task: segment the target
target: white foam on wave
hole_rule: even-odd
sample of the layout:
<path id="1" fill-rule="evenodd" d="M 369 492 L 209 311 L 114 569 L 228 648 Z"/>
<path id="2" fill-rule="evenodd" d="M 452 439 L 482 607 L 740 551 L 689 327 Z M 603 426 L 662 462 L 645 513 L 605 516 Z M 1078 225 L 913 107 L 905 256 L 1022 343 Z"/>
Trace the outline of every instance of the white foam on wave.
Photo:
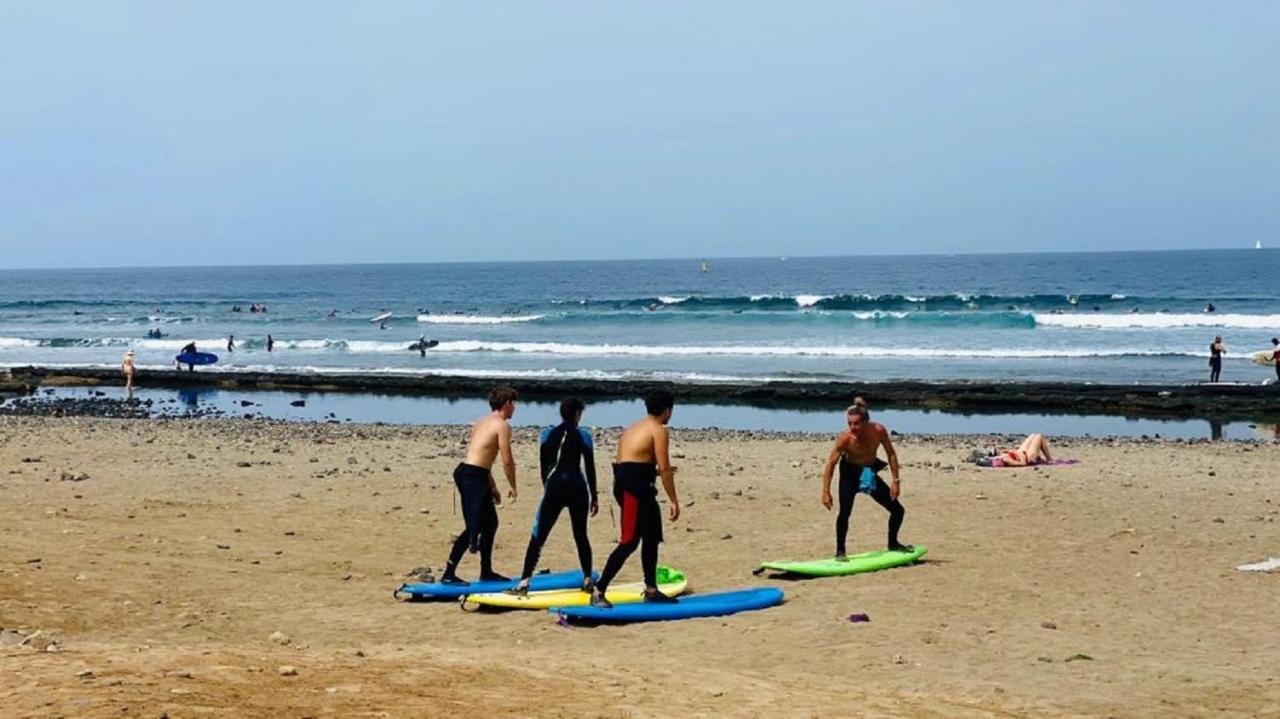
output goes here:
<path id="1" fill-rule="evenodd" d="M 417 322 L 432 324 L 474 324 L 489 325 L 530 322 L 542 319 L 546 316 L 540 314 L 524 315 L 507 315 L 493 316 L 471 315 L 424 315 L 417 315 Z"/>
<path id="2" fill-rule="evenodd" d="M 662 304 L 672 305 L 673 304 L 679 304 L 687 301 L 691 298 L 687 296 L 659 296 L 658 299 Z"/>
<path id="3" fill-rule="evenodd" d="M 798 306 L 803 308 L 807 307 L 811 307 L 815 305 L 819 302 L 826 299 L 831 299 L 833 295 L 796 295 L 794 300 Z"/>
<path id="4" fill-rule="evenodd" d="M 1186 355 L 1199 356 L 1191 352 L 1154 351 L 1149 348 L 1079 349 L 1062 349 L 914 348 L 851 346 L 671 345 L 593 345 L 551 342 L 502 342 L 465 340 L 443 342 L 431 352 L 501 352 L 585 356 L 726 356 L 886 358 L 1000 358 L 1019 359 Z"/>
<path id="5" fill-rule="evenodd" d="M 1262 329 L 1280 328 L 1280 315 L 1219 314 L 1213 313 L 1129 313 L 1125 314 L 1107 313 L 1084 314 L 1078 313 L 1066 314 L 1034 313 L 1036 325 L 1054 327 L 1111 329 L 1205 327 Z"/>
<path id="6" fill-rule="evenodd" d="M 40 343 L 36 340 L 11 337 L 0 337 L 0 349 L 27 348 L 34 347 L 38 347 Z"/>

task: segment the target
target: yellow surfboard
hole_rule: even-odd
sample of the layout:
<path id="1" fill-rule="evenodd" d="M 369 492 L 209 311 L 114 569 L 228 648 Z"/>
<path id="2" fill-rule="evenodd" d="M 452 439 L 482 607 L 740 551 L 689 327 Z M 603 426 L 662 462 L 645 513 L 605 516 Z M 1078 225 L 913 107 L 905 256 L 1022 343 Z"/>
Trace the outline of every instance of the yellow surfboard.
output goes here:
<path id="1" fill-rule="evenodd" d="M 476 605 L 512 609 L 530 609 L 545 610 L 558 607 L 589 605 L 590 595 L 578 589 L 536 591 L 524 596 L 513 595 L 503 592 L 483 593 L 467 595 L 463 600 L 464 605 Z M 669 596 L 676 596 L 685 592 L 687 588 L 687 580 L 683 573 L 670 567 L 658 566 L 657 571 L 658 589 Z M 643 600 L 644 582 L 611 585 L 606 592 L 606 598 L 614 604 L 635 603 Z"/>

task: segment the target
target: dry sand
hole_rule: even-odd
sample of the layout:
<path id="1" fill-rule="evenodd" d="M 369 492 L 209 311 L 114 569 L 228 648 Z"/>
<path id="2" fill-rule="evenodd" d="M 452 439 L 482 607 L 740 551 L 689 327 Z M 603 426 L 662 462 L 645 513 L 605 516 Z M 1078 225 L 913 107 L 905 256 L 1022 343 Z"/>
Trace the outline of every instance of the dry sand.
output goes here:
<path id="1" fill-rule="evenodd" d="M 1280 554 L 1280 446 L 1082 441 L 1059 449 L 1082 464 L 1041 470 L 982 470 L 960 463 L 970 447 L 955 439 L 899 440 L 904 468 L 905 540 L 930 545 L 927 563 L 851 578 L 785 582 L 750 575 L 761 559 L 814 558 L 830 551 L 833 515 L 820 508 L 818 476 L 829 440 L 682 432 L 674 436 L 684 516 L 668 528 L 662 561 L 687 570 L 697 592 L 775 584 L 789 595 L 785 606 L 733 617 L 625 627 L 562 628 L 546 613 L 465 614 L 452 604 L 396 603 L 390 594 L 412 566 L 441 564 L 461 520 L 453 514 L 450 471 L 460 454 L 464 428 L 335 426 L 236 421 L 129 421 L 93 419 L 3 419 L 0 427 L 0 626 L 36 638 L 0 635 L 0 714 L 7 716 L 679 716 L 1280 716 L 1280 575 L 1238 573 L 1233 567 Z M 501 509 L 497 568 L 515 573 L 538 497 L 533 433 L 522 431 L 517 450 L 523 493 L 518 503 Z M 887 515 L 864 497 L 855 509 L 851 550 L 880 548 Z M 567 526 L 561 526 L 544 552 L 544 564 L 569 569 L 575 557 Z M 605 509 L 591 527 L 599 565 L 615 540 Z M 602 457 L 609 457 L 616 432 L 602 431 Z M 867 612 L 871 623 L 850 624 L 851 612 Z M 623 578 L 639 574 L 637 556 Z"/>

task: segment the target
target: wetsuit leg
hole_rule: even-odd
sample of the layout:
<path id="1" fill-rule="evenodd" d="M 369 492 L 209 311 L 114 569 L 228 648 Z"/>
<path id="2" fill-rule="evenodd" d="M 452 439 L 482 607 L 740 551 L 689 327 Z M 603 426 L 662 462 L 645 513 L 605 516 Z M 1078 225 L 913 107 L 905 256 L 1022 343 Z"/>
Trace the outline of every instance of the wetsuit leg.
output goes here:
<path id="1" fill-rule="evenodd" d="M 621 507 L 621 536 L 618 546 L 611 552 L 597 583 L 597 588 L 602 594 L 640 543 L 640 537 L 637 526 L 639 499 L 634 493 L 624 491 L 615 484 L 615 498 Z"/>
<path id="2" fill-rule="evenodd" d="M 884 481 L 877 477 L 875 487 L 871 495 L 872 499 L 891 513 L 888 525 L 888 548 L 893 549 L 900 547 L 898 534 L 905 516 L 905 509 L 899 501 L 891 497 L 890 489 Z"/>
<path id="3" fill-rule="evenodd" d="M 858 479 L 854 470 L 854 466 L 841 462 L 838 491 L 839 509 L 836 521 L 836 556 L 846 556 L 846 539 L 849 526 L 849 521 L 858 490 Z"/>
<path id="4" fill-rule="evenodd" d="M 541 550 L 550 534 L 564 506 L 557 480 L 553 477 L 546 485 L 543 497 L 535 516 L 521 577 L 530 578 L 535 570 Z"/>
<path id="5" fill-rule="evenodd" d="M 642 542 L 641 553 L 641 558 L 644 580 L 646 587 L 657 588 L 656 573 L 659 541 L 652 536 L 646 536 Z"/>
<path id="6" fill-rule="evenodd" d="M 461 464 L 455 469 L 454 476 L 455 484 L 459 493 L 464 522 L 464 530 L 455 541 L 446 568 L 446 576 L 452 575 L 466 551 L 481 552 L 484 562 L 484 547 L 487 535 L 490 552 L 492 547 L 492 535 L 496 528 L 497 518 L 489 485 L 487 470 L 469 465 Z"/>
<path id="7" fill-rule="evenodd" d="M 577 497 L 568 503 L 573 536 L 584 577 L 590 577 L 592 569 L 592 550 L 587 528 L 590 502 L 589 493 L 584 490 L 580 490 Z"/>
<path id="8" fill-rule="evenodd" d="M 499 520 L 495 505 L 492 499 L 492 495 L 486 492 L 490 498 L 481 514 L 482 530 L 480 545 L 481 577 L 485 578 L 493 574 L 492 563 L 492 553 L 497 531 L 499 526 Z"/>

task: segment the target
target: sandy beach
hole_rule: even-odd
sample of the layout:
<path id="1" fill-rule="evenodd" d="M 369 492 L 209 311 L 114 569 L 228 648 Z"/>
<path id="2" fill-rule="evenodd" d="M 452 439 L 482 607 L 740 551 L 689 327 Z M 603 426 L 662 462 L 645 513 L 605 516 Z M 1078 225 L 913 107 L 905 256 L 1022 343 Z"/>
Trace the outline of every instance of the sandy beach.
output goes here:
<path id="1" fill-rule="evenodd" d="M 761 560 L 814 558 L 830 553 L 833 516 L 819 506 L 819 472 L 830 443 L 826 437 L 714 432 L 674 432 L 684 517 L 668 527 L 662 560 L 689 573 L 695 592 L 773 584 L 788 592 L 784 606 L 738 616 L 663 624 L 565 629 L 541 612 L 467 614 L 453 604 L 397 603 L 391 592 L 414 566 L 439 567 L 462 520 L 453 512 L 451 469 L 460 457 L 466 428 L 300 424 L 237 420 L 146 420 L 2 418 L 0 433 L 0 700 L 5 716 L 288 717 L 321 716 L 1211 716 L 1280 716 L 1280 635 L 1275 631 L 1280 575 L 1238 572 L 1235 566 L 1280 555 L 1280 447 L 1268 444 L 1147 442 L 1128 440 L 1067 441 L 1056 448 L 1081 464 L 1043 469 L 982 470 L 962 462 L 974 444 L 960 439 L 903 437 L 897 441 L 904 466 L 905 540 L 930 546 L 926 563 L 850 578 L 790 582 L 751 576 Z M 521 497 L 500 510 L 497 569 L 516 573 L 539 494 L 533 432 L 516 433 Z M 881 547 L 886 514 L 864 497 L 853 512 L 852 551 Z M 552 535 L 543 565 L 569 569 L 574 556 L 567 525 Z M 600 565 L 616 538 L 605 508 L 590 528 Z M 601 458 L 611 457 L 616 430 L 598 430 Z M 853 612 L 867 612 L 870 623 L 849 623 Z M 623 578 L 639 576 L 635 558 Z"/>

